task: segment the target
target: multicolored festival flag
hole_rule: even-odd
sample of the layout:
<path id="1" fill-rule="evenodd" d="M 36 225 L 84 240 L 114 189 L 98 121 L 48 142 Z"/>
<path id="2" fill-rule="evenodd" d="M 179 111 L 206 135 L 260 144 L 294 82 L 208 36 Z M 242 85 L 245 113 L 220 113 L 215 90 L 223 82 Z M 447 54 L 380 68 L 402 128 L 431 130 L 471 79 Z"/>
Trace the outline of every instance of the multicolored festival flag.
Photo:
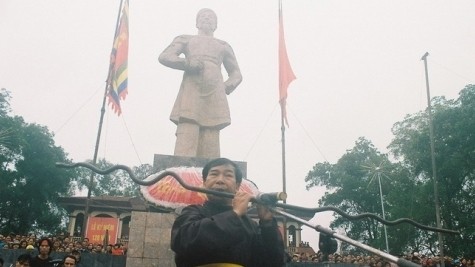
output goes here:
<path id="1" fill-rule="evenodd" d="M 281 106 L 281 110 L 282 120 L 288 125 L 286 109 L 287 90 L 289 85 L 292 81 L 296 79 L 290 64 L 287 53 L 285 42 L 283 25 L 282 6 L 281 0 L 279 3 L 279 101 Z"/>
<path id="2" fill-rule="evenodd" d="M 124 100 L 128 92 L 128 56 L 129 34 L 128 20 L 129 10 L 128 0 L 125 0 L 119 24 L 116 30 L 113 47 L 111 54 L 110 63 L 108 85 L 108 91 L 107 95 L 113 111 L 119 116 L 122 112 L 120 104 L 120 100 Z"/>

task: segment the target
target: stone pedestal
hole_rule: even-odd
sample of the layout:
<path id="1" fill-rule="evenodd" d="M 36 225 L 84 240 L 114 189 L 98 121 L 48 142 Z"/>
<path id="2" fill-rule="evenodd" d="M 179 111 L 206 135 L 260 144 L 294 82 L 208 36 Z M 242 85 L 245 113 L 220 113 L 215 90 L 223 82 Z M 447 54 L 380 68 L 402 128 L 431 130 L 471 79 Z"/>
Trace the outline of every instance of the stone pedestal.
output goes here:
<path id="1" fill-rule="evenodd" d="M 127 260 L 126 267 L 176 267 L 174 260 L 174 254 L 170 247 L 170 243 L 171 229 L 176 216 L 174 213 L 160 213 L 138 212 L 133 211 L 131 216 L 129 241 L 128 245 Z"/>

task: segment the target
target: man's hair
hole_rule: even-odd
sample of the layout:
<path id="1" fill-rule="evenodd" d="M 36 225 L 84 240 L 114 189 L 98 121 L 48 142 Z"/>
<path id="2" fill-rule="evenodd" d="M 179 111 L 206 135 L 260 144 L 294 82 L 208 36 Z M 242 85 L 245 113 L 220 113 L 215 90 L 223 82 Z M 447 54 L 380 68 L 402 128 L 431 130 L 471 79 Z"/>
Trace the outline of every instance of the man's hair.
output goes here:
<path id="1" fill-rule="evenodd" d="M 232 165 L 234 169 L 236 183 L 239 184 L 242 182 L 242 173 L 238 165 L 232 161 L 226 158 L 218 158 L 208 162 L 203 168 L 202 173 L 203 182 L 205 182 L 209 172 L 211 168 L 218 166 L 227 165 Z"/>
<path id="2" fill-rule="evenodd" d="M 38 251 L 40 251 L 40 247 L 43 241 L 47 241 L 47 242 L 49 246 L 49 250 L 48 254 L 50 254 L 52 252 L 53 248 L 53 243 L 49 238 L 45 237 L 41 238 L 38 242 L 38 247 L 37 245 Z"/>
<path id="3" fill-rule="evenodd" d="M 74 260 L 76 265 L 78 262 L 77 258 L 73 255 L 71 254 L 69 254 L 65 256 L 64 257 L 62 261 L 63 265 L 67 258 L 75 259 Z"/>
<path id="4" fill-rule="evenodd" d="M 32 259 L 30 255 L 31 254 L 26 253 L 24 254 L 22 254 L 18 256 L 17 261 L 18 262 L 22 264 L 26 263 L 26 262 L 30 264 L 31 264 L 31 259 Z"/>

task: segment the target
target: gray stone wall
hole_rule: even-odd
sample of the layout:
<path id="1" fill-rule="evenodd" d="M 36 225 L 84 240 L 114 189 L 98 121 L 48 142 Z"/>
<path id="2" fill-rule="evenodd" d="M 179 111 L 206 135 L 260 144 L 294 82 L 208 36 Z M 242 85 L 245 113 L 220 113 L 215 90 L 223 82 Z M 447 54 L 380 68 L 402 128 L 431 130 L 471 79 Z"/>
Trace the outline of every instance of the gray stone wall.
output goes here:
<path id="1" fill-rule="evenodd" d="M 170 247 L 170 239 L 171 229 L 176 216 L 174 213 L 157 213 L 137 212 L 133 211 L 131 216 L 130 229 L 126 266 L 129 267 L 176 267 L 174 260 L 174 254 Z"/>

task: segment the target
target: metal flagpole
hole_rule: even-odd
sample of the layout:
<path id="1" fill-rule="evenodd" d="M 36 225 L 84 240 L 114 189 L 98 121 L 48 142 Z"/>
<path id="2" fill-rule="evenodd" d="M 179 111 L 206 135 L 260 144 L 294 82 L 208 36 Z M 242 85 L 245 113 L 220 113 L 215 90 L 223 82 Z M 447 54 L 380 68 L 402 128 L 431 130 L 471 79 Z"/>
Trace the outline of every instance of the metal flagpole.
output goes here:
<path id="1" fill-rule="evenodd" d="M 111 73 L 113 66 L 111 63 L 110 65 L 106 82 L 104 94 L 102 104 L 99 123 L 94 152 L 92 163 L 94 166 L 97 162 L 98 152 L 100 141 L 101 135 L 104 116 L 105 112 L 106 100 L 110 83 Z M 91 171 L 88 188 L 84 217 L 82 229 L 82 234 L 83 240 L 86 236 L 86 229 L 88 220 L 90 205 L 92 189 L 94 181 L 95 173 Z M 115 32 L 113 42 L 113 48 L 118 31 L 118 27 L 122 10 L 123 0 L 121 0 L 117 17 L 116 24 Z"/>
<path id="2" fill-rule="evenodd" d="M 282 183 L 283 187 L 282 190 L 285 194 L 286 192 L 286 162 L 285 141 L 285 120 L 284 122 L 285 117 L 284 110 L 281 106 L 281 136 L 282 158 Z M 283 238 L 285 246 L 288 246 L 287 222 L 287 218 L 283 217 L 283 230 L 284 234 Z M 279 27 L 281 27 L 280 22 L 282 18 L 282 0 L 279 0 Z M 280 42 L 280 31 L 279 34 L 279 45 L 281 45 Z M 279 83 L 279 92 L 281 88 Z M 284 203 L 286 203 L 286 200 L 283 200 Z M 280 50 L 279 52 L 279 59 L 280 57 Z M 280 71 L 278 75 L 281 75 Z M 280 28 L 279 31 L 281 30 Z M 280 64 L 280 59 L 279 62 Z"/>
<path id="3" fill-rule="evenodd" d="M 286 193 L 286 166 L 285 147 L 285 118 L 284 109 L 281 109 L 281 128 L 282 148 L 282 174 L 283 188 L 283 192 Z M 282 0 L 279 0 L 279 20 L 281 19 L 282 13 Z M 285 199 L 284 202 L 285 204 Z"/>
<path id="4" fill-rule="evenodd" d="M 435 150 L 434 129 L 433 124 L 431 103 L 429 83 L 428 74 L 427 57 L 430 53 L 426 52 L 421 59 L 424 61 L 425 73 L 427 96 L 428 107 L 427 109 L 429 120 L 430 147 L 431 151 L 432 172 L 434 188 L 434 195 L 435 201 L 434 199 L 435 204 L 437 227 L 441 228 L 440 206 L 439 202 L 438 187 L 437 173 L 435 155 Z M 445 266 L 444 259 L 444 243 L 442 233 L 438 233 L 439 248 L 439 252 L 441 260 L 440 265 L 443 267 Z"/>

